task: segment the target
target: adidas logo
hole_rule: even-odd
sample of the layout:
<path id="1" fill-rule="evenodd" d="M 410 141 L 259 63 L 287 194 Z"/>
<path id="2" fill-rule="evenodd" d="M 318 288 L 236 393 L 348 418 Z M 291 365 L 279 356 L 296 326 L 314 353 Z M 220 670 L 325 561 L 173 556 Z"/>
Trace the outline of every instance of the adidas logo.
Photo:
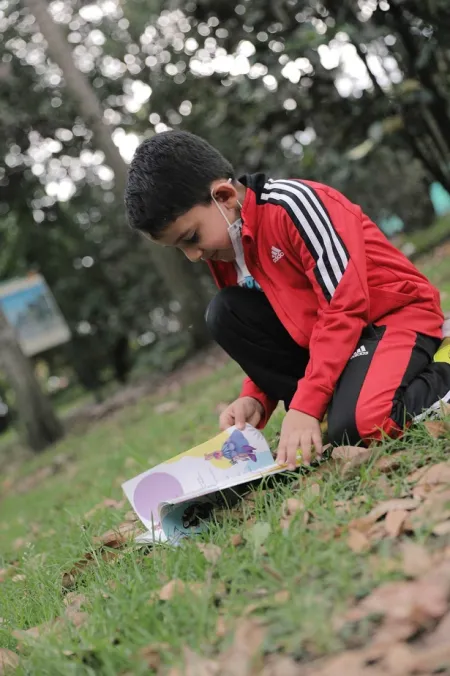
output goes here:
<path id="1" fill-rule="evenodd" d="M 284 252 L 282 251 L 278 248 L 272 245 L 271 250 L 271 254 L 273 262 L 276 263 L 283 257 L 284 257 Z"/>
<path id="2" fill-rule="evenodd" d="M 350 359 L 352 360 L 353 359 L 356 357 L 364 356 L 369 354 L 364 345 L 362 345 L 354 352 Z"/>

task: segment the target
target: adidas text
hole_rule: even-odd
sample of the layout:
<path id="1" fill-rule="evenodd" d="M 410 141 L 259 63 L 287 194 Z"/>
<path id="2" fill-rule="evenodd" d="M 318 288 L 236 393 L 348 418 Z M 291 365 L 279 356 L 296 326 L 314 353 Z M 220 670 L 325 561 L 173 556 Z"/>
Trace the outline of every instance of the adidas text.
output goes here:
<path id="1" fill-rule="evenodd" d="M 353 359 L 357 357 L 364 356 L 369 354 L 364 345 L 362 345 L 355 351 L 350 359 Z"/>
<path id="2" fill-rule="evenodd" d="M 284 257 L 284 252 L 282 251 L 278 248 L 274 246 L 272 246 L 271 250 L 271 254 L 273 262 L 276 263 L 283 257 Z"/>

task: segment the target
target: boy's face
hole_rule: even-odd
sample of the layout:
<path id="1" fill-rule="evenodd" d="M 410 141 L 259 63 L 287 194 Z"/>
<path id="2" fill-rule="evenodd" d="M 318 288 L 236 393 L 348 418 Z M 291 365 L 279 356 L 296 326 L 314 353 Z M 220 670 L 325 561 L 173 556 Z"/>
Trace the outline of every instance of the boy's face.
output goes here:
<path id="1" fill-rule="evenodd" d="M 218 180 L 212 184 L 211 189 L 215 199 L 220 204 L 220 209 L 214 201 L 207 205 L 197 205 L 181 216 L 167 227 L 159 237 L 153 241 L 164 246 L 175 246 L 184 252 L 190 261 L 210 260 L 232 261 L 236 258 L 228 231 L 228 226 L 237 219 L 240 213 L 239 202 L 242 202 L 245 195 L 245 187 L 240 185 L 235 186 L 224 180 Z"/>

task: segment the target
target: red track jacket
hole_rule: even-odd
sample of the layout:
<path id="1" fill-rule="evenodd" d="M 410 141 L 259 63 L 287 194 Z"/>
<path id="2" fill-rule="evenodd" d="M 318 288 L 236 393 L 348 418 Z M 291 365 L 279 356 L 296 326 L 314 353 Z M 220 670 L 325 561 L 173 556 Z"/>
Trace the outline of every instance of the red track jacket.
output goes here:
<path id="1" fill-rule="evenodd" d="M 247 267 L 266 295 L 278 317 L 298 345 L 310 349 L 310 359 L 305 375 L 299 382 L 290 407 L 322 420 L 339 377 L 354 351 L 365 324 L 374 323 L 390 326 L 404 326 L 433 337 L 441 338 L 443 319 L 438 292 L 404 255 L 391 244 L 376 225 L 355 205 L 331 187 L 310 181 L 267 179 L 264 174 L 245 175 L 239 179 L 247 188 L 241 216 L 243 220 L 242 240 Z M 233 263 L 208 262 L 218 288 L 237 284 L 236 270 Z M 247 377 L 240 396 L 250 396 L 259 400 L 264 407 L 265 417 L 260 426 L 264 426 L 277 404 L 269 398 Z"/>

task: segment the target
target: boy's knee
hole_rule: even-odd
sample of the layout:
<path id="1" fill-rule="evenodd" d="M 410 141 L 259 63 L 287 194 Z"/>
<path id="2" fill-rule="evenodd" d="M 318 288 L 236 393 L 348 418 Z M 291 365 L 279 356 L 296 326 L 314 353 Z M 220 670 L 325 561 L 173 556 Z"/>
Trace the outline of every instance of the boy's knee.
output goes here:
<path id="1" fill-rule="evenodd" d="M 360 440 L 360 436 L 356 427 L 355 416 L 355 412 L 352 410 L 337 410 L 331 407 L 328 414 L 327 425 L 327 439 L 333 446 L 346 445 L 356 445 Z"/>
<path id="2" fill-rule="evenodd" d="M 221 335 L 225 326 L 229 326 L 231 316 L 236 304 L 236 293 L 241 289 L 238 287 L 226 287 L 218 292 L 211 301 L 208 306 L 205 315 L 205 319 L 207 327 L 210 333 L 215 340 Z"/>

